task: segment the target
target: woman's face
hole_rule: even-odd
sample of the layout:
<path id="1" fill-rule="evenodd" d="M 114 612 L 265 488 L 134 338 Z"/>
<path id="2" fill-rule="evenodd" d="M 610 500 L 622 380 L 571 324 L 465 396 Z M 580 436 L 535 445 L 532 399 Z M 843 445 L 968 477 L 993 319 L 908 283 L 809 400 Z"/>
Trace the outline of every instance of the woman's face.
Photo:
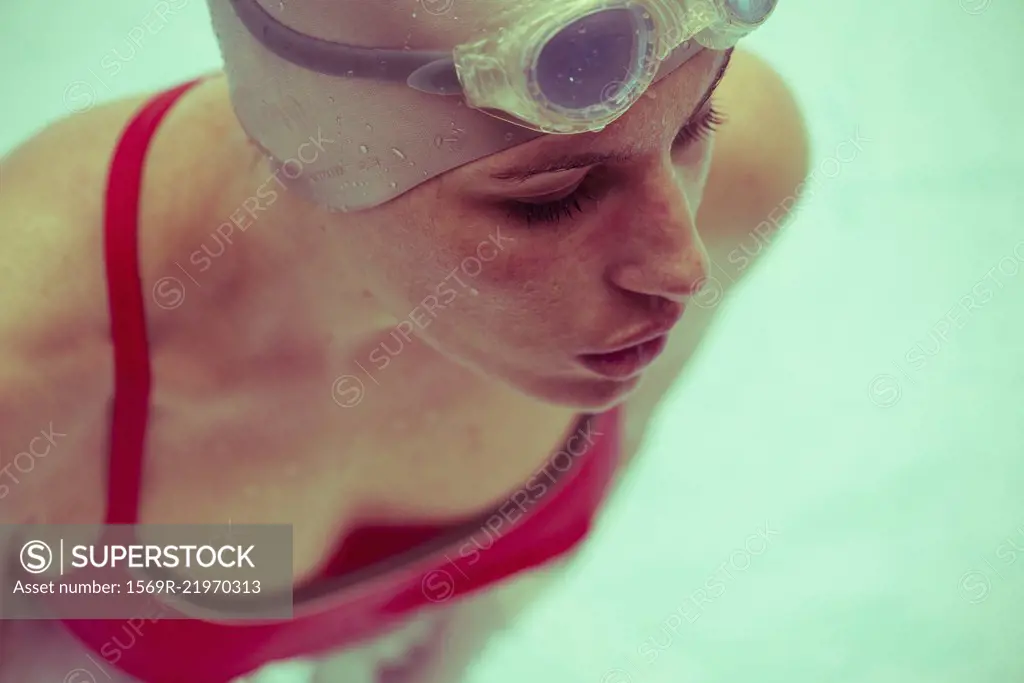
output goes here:
<path id="1" fill-rule="evenodd" d="M 339 236 L 352 260 L 345 266 L 361 273 L 366 288 L 399 322 L 394 337 L 417 337 L 452 358 L 539 400 L 585 409 L 603 410 L 624 398 L 637 383 L 645 361 L 658 346 L 658 341 L 612 356 L 595 357 L 666 333 L 680 318 L 686 300 L 698 290 L 707 274 L 707 257 L 694 222 L 709 170 L 714 113 L 706 96 L 719 81 L 729 54 L 706 50 L 653 87 L 626 115 L 600 133 L 569 136 L 546 136 L 450 172 L 377 209 L 354 215 Z M 375 351 L 377 366 L 390 360 L 382 346 Z"/>

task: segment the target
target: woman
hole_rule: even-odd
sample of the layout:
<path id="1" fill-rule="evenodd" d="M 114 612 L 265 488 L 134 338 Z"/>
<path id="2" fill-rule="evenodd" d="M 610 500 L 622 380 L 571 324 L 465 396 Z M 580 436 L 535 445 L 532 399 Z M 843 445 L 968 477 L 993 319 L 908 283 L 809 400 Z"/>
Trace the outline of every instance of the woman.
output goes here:
<path id="1" fill-rule="evenodd" d="M 751 231 L 763 239 L 792 206 L 806 168 L 806 137 L 791 95 L 769 67 L 732 46 L 763 21 L 774 3 L 570 3 L 547 13 L 544 4 L 402 2 L 212 0 L 211 11 L 226 71 L 162 94 L 114 103 L 59 123 L 19 147 L 5 164 L 5 187 L 0 202 L 5 280 L 0 318 L 3 361 L 0 520 L 5 523 L 286 524 L 292 526 L 295 619 L 259 624 L 155 616 L 132 620 L 9 621 L 5 625 L 0 680 L 30 683 L 47 680 L 223 683 L 272 671 L 276 662 L 308 661 L 316 681 L 450 681 L 542 578 L 581 545 L 611 485 L 639 444 L 649 417 L 698 341 L 718 298 L 700 294 L 705 284 L 733 282 L 748 265 L 728 257 Z M 494 66 L 526 56 L 532 84 L 502 79 Z"/>

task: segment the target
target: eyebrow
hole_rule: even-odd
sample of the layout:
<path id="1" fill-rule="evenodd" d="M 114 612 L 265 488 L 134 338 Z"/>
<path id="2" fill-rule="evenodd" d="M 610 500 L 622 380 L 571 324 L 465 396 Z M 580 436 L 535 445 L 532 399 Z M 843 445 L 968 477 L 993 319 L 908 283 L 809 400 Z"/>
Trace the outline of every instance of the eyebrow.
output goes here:
<path id="1" fill-rule="evenodd" d="M 624 161 L 630 158 L 629 154 L 621 152 L 604 153 L 591 152 L 578 154 L 547 161 L 541 164 L 523 166 L 501 171 L 491 175 L 492 179 L 506 181 L 517 181 L 521 182 L 535 175 L 578 169 L 605 163 L 616 163 Z M 729 66 L 735 48 L 730 48 L 725 53 L 725 57 L 714 79 L 686 119 L 687 124 L 700 112 L 722 81 Z"/>

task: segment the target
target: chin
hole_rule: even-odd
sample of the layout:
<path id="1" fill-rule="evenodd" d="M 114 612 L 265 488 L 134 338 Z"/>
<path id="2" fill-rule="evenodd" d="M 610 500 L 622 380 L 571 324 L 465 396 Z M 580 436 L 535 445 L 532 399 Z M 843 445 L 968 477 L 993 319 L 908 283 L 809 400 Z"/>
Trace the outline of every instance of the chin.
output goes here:
<path id="1" fill-rule="evenodd" d="M 641 375 L 625 380 L 612 380 L 596 378 L 578 379 L 545 379 L 531 386 L 521 388 L 525 393 L 541 401 L 563 407 L 572 408 L 584 413 L 601 413 L 621 405 L 632 393 L 640 383 Z"/>
<path id="2" fill-rule="evenodd" d="M 625 379 L 612 379 L 589 375 L 557 375 L 551 374 L 541 375 L 525 370 L 521 364 L 509 365 L 469 361 L 465 358 L 452 358 L 481 376 L 500 382 L 514 391 L 543 403 L 569 408 L 581 413 L 595 414 L 610 410 L 622 404 L 634 391 L 641 382 L 642 374 Z"/>

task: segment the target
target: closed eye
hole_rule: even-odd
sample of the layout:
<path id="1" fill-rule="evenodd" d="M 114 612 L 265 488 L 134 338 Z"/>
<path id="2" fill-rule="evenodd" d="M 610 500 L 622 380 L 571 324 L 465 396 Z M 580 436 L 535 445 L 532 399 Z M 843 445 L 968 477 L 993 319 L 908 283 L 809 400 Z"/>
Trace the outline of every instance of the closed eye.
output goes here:
<path id="1" fill-rule="evenodd" d="M 726 122 L 726 117 L 711 104 L 697 117 L 686 124 L 679 130 L 673 142 L 673 149 L 682 150 L 692 145 L 707 139 L 722 125 Z"/>
<path id="2" fill-rule="evenodd" d="M 565 219 L 570 219 L 583 210 L 582 203 L 594 198 L 584 186 L 567 196 L 551 202 L 511 202 L 508 207 L 510 214 L 524 221 L 529 225 L 535 223 L 558 223 Z M 713 105 L 708 105 L 699 116 L 691 120 L 680 129 L 675 138 L 672 145 L 674 151 L 683 151 L 709 138 L 726 120 L 725 116 L 715 109 Z"/>

